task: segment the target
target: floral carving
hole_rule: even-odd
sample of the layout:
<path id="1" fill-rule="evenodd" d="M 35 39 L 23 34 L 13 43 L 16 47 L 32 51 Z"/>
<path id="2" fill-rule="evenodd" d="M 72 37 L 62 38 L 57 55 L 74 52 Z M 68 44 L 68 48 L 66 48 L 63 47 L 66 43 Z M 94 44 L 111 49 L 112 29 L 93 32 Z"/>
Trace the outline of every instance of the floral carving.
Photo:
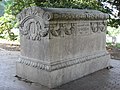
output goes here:
<path id="1" fill-rule="evenodd" d="M 90 25 L 91 28 L 94 33 L 99 31 L 100 32 L 105 32 L 106 30 L 107 23 L 103 21 L 104 22 L 91 22 Z"/>
<path id="2" fill-rule="evenodd" d="M 52 35 L 56 37 L 57 36 L 65 37 L 64 36 L 66 35 L 70 35 L 74 33 L 75 31 L 76 26 L 75 23 L 57 23 L 55 24 L 51 24 L 50 27 L 50 32 Z"/>
<path id="3" fill-rule="evenodd" d="M 98 23 L 96 22 L 91 22 L 90 24 L 91 28 L 94 33 L 98 31 Z"/>
<path id="4" fill-rule="evenodd" d="M 100 32 L 105 32 L 106 31 L 106 27 L 107 23 L 105 22 L 98 22 L 98 30 L 102 31 Z"/>

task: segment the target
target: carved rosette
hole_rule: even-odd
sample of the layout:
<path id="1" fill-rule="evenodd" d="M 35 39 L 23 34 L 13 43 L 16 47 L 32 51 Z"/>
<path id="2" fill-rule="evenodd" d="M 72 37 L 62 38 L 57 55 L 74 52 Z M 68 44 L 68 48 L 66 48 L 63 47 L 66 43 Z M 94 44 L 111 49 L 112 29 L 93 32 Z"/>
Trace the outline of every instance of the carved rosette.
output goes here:
<path id="1" fill-rule="evenodd" d="M 50 14 L 49 13 L 42 10 L 41 8 L 37 7 L 33 7 L 26 9 L 20 13 L 18 17 L 20 21 L 20 23 L 19 27 L 21 36 L 27 37 L 26 38 L 26 39 L 35 40 L 41 40 L 41 37 L 45 37 L 48 33 L 49 25 Z"/>

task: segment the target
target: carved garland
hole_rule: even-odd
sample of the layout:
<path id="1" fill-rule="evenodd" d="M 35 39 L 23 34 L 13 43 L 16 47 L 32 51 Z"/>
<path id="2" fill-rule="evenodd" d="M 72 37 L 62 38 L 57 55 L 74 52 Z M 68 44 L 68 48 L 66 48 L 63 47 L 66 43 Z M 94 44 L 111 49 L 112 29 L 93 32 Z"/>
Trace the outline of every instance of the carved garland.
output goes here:
<path id="1" fill-rule="evenodd" d="M 99 31 L 104 32 L 106 31 L 107 22 L 90 22 L 90 26 L 93 32 L 95 33 Z"/>
<path id="2" fill-rule="evenodd" d="M 39 69 L 45 70 L 50 72 L 56 70 L 70 66 L 77 64 L 86 62 L 87 61 L 94 60 L 92 59 L 100 58 L 105 56 L 109 56 L 109 53 L 103 53 L 99 54 L 95 55 L 96 54 L 87 56 L 79 58 L 78 58 L 71 60 L 60 63 L 54 64 L 47 64 L 33 61 L 32 59 L 24 58 L 26 57 L 21 57 L 17 62 L 22 64 L 26 64 L 25 65 L 33 67 Z"/>
<path id="3" fill-rule="evenodd" d="M 70 35 L 75 34 L 76 36 L 76 31 L 78 27 L 77 24 L 78 23 L 56 23 L 54 24 L 50 24 L 49 29 L 50 27 L 50 38 L 53 36 L 58 37 L 59 36 L 64 37 L 66 35 Z M 104 22 L 90 22 L 90 27 L 92 31 L 92 32 L 96 33 L 97 32 L 105 32 L 106 31 L 106 27 L 107 23 L 103 21 Z M 85 31 L 84 29 L 83 33 Z M 81 27 L 82 29 L 82 26 Z"/>
<path id="4" fill-rule="evenodd" d="M 69 35 L 74 34 L 74 33 L 76 30 L 76 25 L 78 24 L 74 23 L 57 23 L 55 24 L 50 24 L 50 33 L 51 35 L 56 37 L 59 36 L 64 37 L 65 35 Z"/>

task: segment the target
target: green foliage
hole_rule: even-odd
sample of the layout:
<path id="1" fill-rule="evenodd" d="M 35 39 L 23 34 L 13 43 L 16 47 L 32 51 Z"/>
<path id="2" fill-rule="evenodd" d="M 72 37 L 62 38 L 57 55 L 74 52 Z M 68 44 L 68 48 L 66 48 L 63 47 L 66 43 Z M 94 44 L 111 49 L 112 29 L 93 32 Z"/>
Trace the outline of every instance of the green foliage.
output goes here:
<path id="1" fill-rule="evenodd" d="M 32 6 L 48 7 L 59 8 L 73 8 L 84 9 L 88 8 L 86 9 L 101 9 L 101 6 L 99 5 L 100 3 L 95 0 L 14 0 L 13 7 L 12 5 L 13 14 L 16 15 L 22 10 L 25 8 Z"/>
<path id="2" fill-rule="evenodd" d="M 12 31 L 10 30 L 13 28 L 18 25 L 17 24 L 16 18 L 13 14 L 12 16 L 12 9 L 11 8 L 13 4 L 13 0 L 2 0 L 1 4 L 4 6 L 4 15 L 0 17 L 0 38 L 3 38 L 11 40 L 16 40 L 18 35 L 14 35 L 16 34 Z"/>
<path id="3" fill-rule="evenodd" d="M 120 48 L 120 43 L 117 43 L 116 46 L 118 48 Z"/>
<path id="4" fill-rule="evenodd" d="M 111 48 L 109 47 L 113 48 L 117 48 L 120 49 L 120 43 L 116 43 L 114 46 L 112 42 L 108 42 L 107 44 L 106 42 L 107 47 Z"/>
<path id="5" fill-rule="evenodd" d="M 1 2 L 0 0 L 0 4 L 4 11 L 4 13 L 11 14 L 12 14 L 12 12 L 11 8 L 13 4 L 12 5 L 13 1 L 14 0 L 2 0 Z"/>
<path id="6" fill-rule="evenodd" d="M 106 33 L 110 36 L 114 36 L 115 37 L 119 35 L 120 35 L 120 27 L 116 29 L 117 28 L 113 27 L 108 26 L 107 29 L 108 33 Z"/>
<path id="7" fill-rule="evenodd" d="M 117 28 L 120 26 L 120 19 L 110 18 L 108 22 L 108 26 L 114 27 Z"/>
<path id="8" fill-rule="evenodd" d="M 102 4 L 102 7 L 104 7 L 105 12 L 109 14 L 110 16 L 108 23 L 108 27 L 109 26 L 117 28 L 120 26 L 120 0 L 99 0 L 97 1 L 102 2 L 101 6 Z M 105 5 L 106 2 L 108 5 Z M 118 13 L 114 13 L 117 11 Z M 115 9 L 116 11 L 114 11 Z"/>
<path id="9" fill-rule="evenodd" d="M 4 16 L 0 17 L 0 36 L 1 38 L 5 38 L 11 40 L 16 40 L 17 39 L 17 35 L 14 34 L 11 30 L 15 25 L 16 24 L 16 20 L 15 16 L 11 15 L 5 13 Z"/>
<path id="10" fill-rule="evenodd" d="M 12 14 L 12 9 L 11 8 L 13 4 L 13 0 L 3 0 L 3 1 L 5 5 L 5 13 L 10 14 Z"/>
<path id="11" fill-rule="evenodd" d="M 12 9 L 12 14 L 15 15 L 16 15 L 25 8 L 32 6 L 35 6 L 34 0 L 14 0 L 14 1 L 10 9 L 11 11 Z"/>

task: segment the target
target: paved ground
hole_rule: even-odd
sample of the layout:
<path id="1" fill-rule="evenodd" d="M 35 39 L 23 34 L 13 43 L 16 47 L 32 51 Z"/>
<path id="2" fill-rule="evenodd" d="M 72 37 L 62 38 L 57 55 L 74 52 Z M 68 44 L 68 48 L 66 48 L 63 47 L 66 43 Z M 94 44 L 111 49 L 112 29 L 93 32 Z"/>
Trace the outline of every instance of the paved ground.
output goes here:
<path id="1" fill-rule="evenodd" d="M 105 69 L 101 70 L 95 73 L 89 75 L 77 80 L 66 84 L 51 90 L 120 90 L 120 61 L 116 60 L 111 60 L 111 65 L 114 67 L 110 69 L 111 70 Z M 0 48 L 0 90 L 49 90 L 48 88 L 40 85 L 36 83 L 31 83 L 20 80 L 14 76 L 16 75 L 15 62 L 18 58 L 19 56 L 19 52 L 15 51 L 14 52 L 12 51 L 13 52 L 2 50 Z"/>

